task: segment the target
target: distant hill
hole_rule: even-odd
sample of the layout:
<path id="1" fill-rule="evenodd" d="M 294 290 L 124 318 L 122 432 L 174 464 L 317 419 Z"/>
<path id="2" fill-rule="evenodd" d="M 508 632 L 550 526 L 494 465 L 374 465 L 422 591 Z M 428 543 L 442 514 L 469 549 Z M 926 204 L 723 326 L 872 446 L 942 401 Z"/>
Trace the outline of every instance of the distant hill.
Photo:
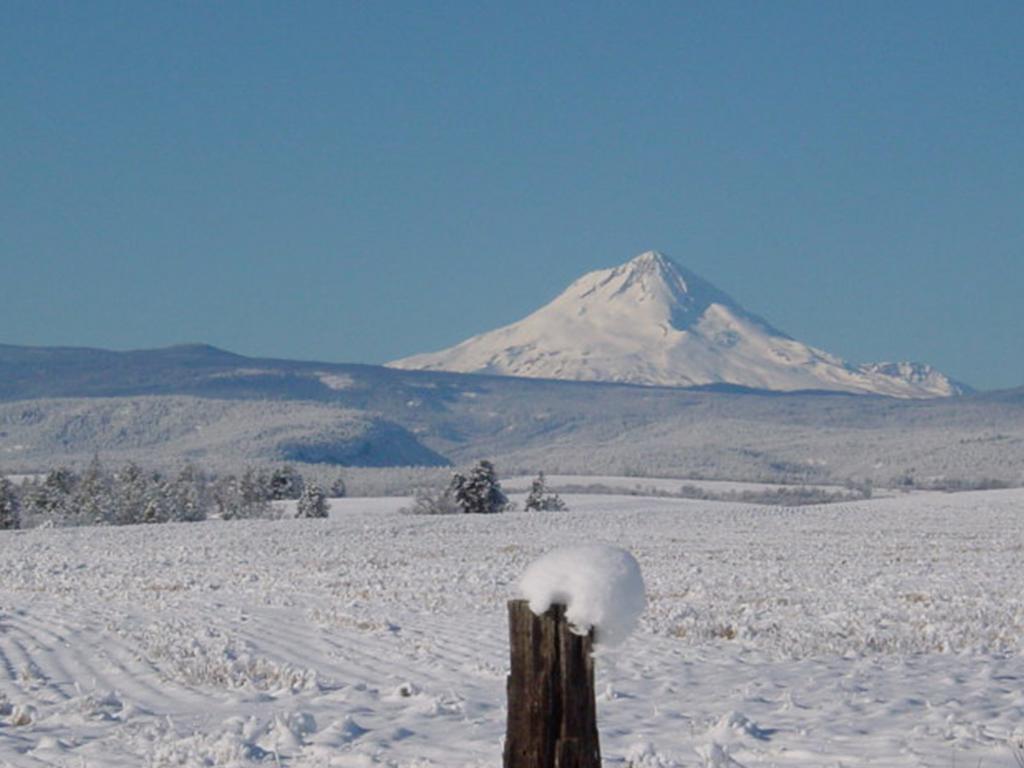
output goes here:
<path id="1" fill-rule="evenodd" d="M 94 453 L 162 463 L 188 457 L 233 464 L 259 460 L 288 460 L 356 466 L 439 465 L 492 457 L 506 470 L 708 477 L 757 480 L 839 481 L 856 477 L 888 482 L 897 477 L 993 478 L 1024 484 L 1024 389 L 927 400 L 909 400 L 828 392 L 779 393 L 722 385 L 688 389 L 402 370 L 373 366 L 248 358 L 201 344 L 135 352 L 0 346 L 0 470 L 29 469 L 64 460 L 86 461 Z"/>
<path id="2" fill-rule="evenodd" d="M 81 460 L 97 453 L 110 460 L 161 464 L 189 459 L 213 466 L 286 461 L 302 463 L 369 466 L 374 467 L 403 465 L 444 466 L 449 461 L 420 443 L 407 429 L 367 412 L 307 402 L 215 399 L 164 395 L 156 396 L 73 399 L 47 399 L 0 403 L 0 461 L 45 465 L 56 460 Z"/>
<path id="3" fill-rule="evenodd" d="M 1024 404 L 1024 386 L 1020 387 L 989 392 L 980 394 L 979 398 L 989 402 L 996 402 Z"/>

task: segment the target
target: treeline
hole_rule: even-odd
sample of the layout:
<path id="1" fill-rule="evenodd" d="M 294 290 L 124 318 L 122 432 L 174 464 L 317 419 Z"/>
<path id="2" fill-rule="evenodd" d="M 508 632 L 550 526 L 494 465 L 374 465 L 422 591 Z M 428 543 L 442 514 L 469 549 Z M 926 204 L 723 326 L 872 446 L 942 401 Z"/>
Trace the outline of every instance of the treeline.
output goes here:
<path id="1" fill-rule="evenodd" d="M 763 505 L 786 506 L 816 505 L 859 500 L 871 498 L 873 492 L 870 484 L 863 483 L 849 484 L 842 490 L 807 486 L 787 486 L 741 489 L 717 489 L 688 484 L 681 485 L 677 490 L 637 485 L 631 488 L 607 485 L 598 482 L 589 484 L 565 484 L 558 486 L 561 491 L 568 494 L 583 494 L 620 495 L 743 503 Z"/>
<path id="2" fill-rule="evenodd" d="M 891 485 L 895 488 L 902 490 L 919 490 L 957 492 L 1006 489 L 1015 487 L 1013 483 L 993 477 L 963 478 L 941 476 L 935 477 L 919 478 L 915 475 L 913 470 L 909 470 L 893 478 Z"/>
<path id="3" fill-rule="evenodd" d="M 676 496 L 683 498 L 697 500 L 705 500 L 790 507 L 794 506 L 817 505 L 852 501 L 872 498 L 873 492 L 871 486 L 867 485 L 842 491 L 803 486 L 751 489 L 714 491 L 688 484 L 682 486 Z"/>
<path id="4" fill-rule="evenodd" d="M 15 484 L 0 476 L 0 529 L 48 526 L 120 525 L 173 522 L 194 522 L 214 518 L 227 520 L 277 517 L 272 501 L 297 500 L 297 517 L 326 517 L 329 510 L 328 498 L 345 496 L 345 480 L 338 476 L 325 491 L 317 482 L 306 482 L 301 473 L 289 465 L 273 468 L 249 468 L 240 474 L 213 475 L 190 463 L 173 474 L 145 470 L 132 462 L 117 469 L 109 469 L 95 458 L 83 472 L 60 466 L 42 477 Z"/>

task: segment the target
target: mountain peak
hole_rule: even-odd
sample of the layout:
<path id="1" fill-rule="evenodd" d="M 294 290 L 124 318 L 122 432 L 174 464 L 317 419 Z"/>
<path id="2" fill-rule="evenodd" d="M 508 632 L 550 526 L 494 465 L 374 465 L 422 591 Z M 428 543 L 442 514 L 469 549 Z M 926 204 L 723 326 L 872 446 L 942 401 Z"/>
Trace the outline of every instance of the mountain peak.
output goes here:
<path id="1" fill-rule="evenodd" d="M 642 253 L 622 264 L 609 270 L 599 270 L 613 276 L 628 276 L 636 278 L 647 276 L 663 280 L 670 284 L 675 284 L 683 293 L 688 292 L 687 280 L 685 275 L 687 271 L 661 252 L 650 250 Z"/>
<path id="2" fill-rule="evenodd" d="M 549 304 L 516 323 L 476 336 L 448 349 L 395 361 L 389 365 L 402 368 L 473 372 L 541 378 L 608 381 L 663 386 L 692 386 L 722 383 L 769 390 L 833 390 L 904 397 L 927 397 L 957 394 L 957 386 L 937 372 L 903 365 L 856 366 L 792 339 L 740 305 L 723 291 L 658 251 L 649 250 L 616 267 L 594 271 L 581 276 Z"/>
<path id="3" fill-rule="evenodd" d="M 649 250 L 641 253 L 634 257 L 623 266 L 632 266 L 639 269 L 657 268 L 662 269 L 670 269 L 676 266 L 671 259 L 661 252 L 656 250 Z"/>
<path id="4" fill-rule="evenodd" d="M 666 256 L 658 251 L 646 251 L 623 264 L 608 271 L 608 280 L 613 281 L 617 278 L 623 279 L 625 285 L 634 284 L 647 291 L 656 290 L 660 285 L 671 295 L 685 295 L 690 293 L 690 287 L 683 269 Z M 696 276 L 691 274 L 691 279 Z"/>
<path id="5" fill-rule="evenodd" d="M 728 295 L 697 274 L 681 266 L 663 253 L 654 250 L 642 253 L 617 267 L 590 272 L 579 279 L 552 304 L 575 301 L 606 304 L 605 311 L 617 315 L 617 322 L 624 325 L 653 325 L 685 332 L 714 305 L 718 305 L 779 335 L 785 335 L 769 326 L 764 320 L 746 312 Z"/>

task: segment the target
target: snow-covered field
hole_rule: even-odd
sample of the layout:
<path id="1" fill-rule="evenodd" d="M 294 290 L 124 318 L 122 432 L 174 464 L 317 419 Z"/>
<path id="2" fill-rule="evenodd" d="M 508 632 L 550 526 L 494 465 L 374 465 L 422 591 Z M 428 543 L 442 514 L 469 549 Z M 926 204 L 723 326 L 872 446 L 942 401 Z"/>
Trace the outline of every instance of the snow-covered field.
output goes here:
<path id="1" fill-rule="evenodd" d="M 644 570 L 649 602 L 637 634 L 598 660 L 599 722 L 606 766 L 935 766 L 1015 767 L 1010 742 L 1024 735 L 1024 490 L 954 495 L 933 494 L 795 509 L 614 496 L 567 496 L 572 512 L 422 518 L 395 514 L 401 500 L 345 499 L 328 521 L 290 520 L 0 532 L 0 766 L 280 765 L 285 766 L 498 766 L 501 760 L 507 651 L 504 605 L 522 571 L 537 555 L 557 545 L 602 540 L 631 550 Z"/>

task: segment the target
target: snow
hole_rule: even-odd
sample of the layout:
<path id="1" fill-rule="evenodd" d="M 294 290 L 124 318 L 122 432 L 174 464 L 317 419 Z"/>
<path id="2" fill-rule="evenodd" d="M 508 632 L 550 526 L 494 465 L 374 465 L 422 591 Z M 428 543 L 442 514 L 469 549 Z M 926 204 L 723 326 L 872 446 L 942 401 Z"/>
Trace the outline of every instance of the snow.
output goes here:
<path id="1" fill-rule="evenodd" d="M 884 363 L 856 367 L 833 355 L 795 340 L 744 309 L 720 289 L 656 251 L 648 251 L 617 267 L 588 273 L 574 282 L 553 301 L 518 322 L 473 337 L 453 347 L 438 352 L 416 355 L 389 363 L 391 367 L 562 379 L 620 382 L 664 386 L 688 386 L 722 383 L 771 390 L 832 390 L 903 397 L 942 397 L 960 393 L 960 387 L 927 365 L 910 363 Z"/>
<path id="2" fill-rule="evenodd" d="M 338 374 L 320 371 L 314 374 L 319 381 L 325 386 L 330 389 L 336 391 L 351 389 L 357 386 L 355 379 L 350 374 Z"/>
<path id="3" fill-rule="evenodd" d="M 618 646 L 630 635 L 645 607 L 645 588 L 639 565 L 634 557 L 624 549 L 604 544 L 587 544 L 553 550 L 531 563 L 523 575 L 519 585 L 522 597 L 528 600 L 530 608 L 537 615 L 544 614 L 554 603 L 566 606 L 566 617 L 575 632 L 586 634 L 593 628 L 595 632 L 595 645 Z"/>
<path id="4" fill-rule="evenodd" d="M 1024 598 L 1020 578 L 1024 489 L 962 494 L 930 494 L 794 509 L 637 497 L 567 495 L 571 512 L 418 518 L 395 512 L 401 500 L 340 499 L 329 520 L 244 521 L 0 532 L 0 764 L 6 767 L 281 766 L 288 768 L 363 766 L 473 768 L 500 765 L 508 652 L 506 607 L 528 565 L 550 549 L 606 540 L 633 553 L 642 565 L 648 603 L 634 634 L 596 659 L 598 715 L 604 764 L 613 768 L 725 766 L 807 768 L 844 766 L 1016 768 L 1010 742 L 1024 736 Z"/>
<path id="5" fill-rule="evenodd" d="M 0 477 L 4 477 L 12 483 L 18 485 L 35 480 L 40 480 L 46 475 L 38 474 L 14 474 L 4 475 L 0 474 Z"/>

